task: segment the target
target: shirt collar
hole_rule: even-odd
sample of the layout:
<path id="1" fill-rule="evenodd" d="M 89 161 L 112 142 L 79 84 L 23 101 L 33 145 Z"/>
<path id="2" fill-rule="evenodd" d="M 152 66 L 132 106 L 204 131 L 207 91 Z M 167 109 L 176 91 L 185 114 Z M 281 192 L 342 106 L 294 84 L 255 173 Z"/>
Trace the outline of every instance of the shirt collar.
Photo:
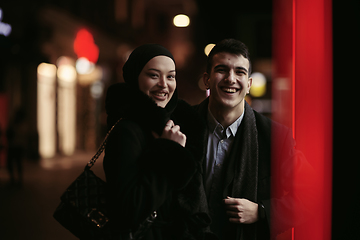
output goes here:
<path id="1" fill-rule="evenodd" d="M 209 108 L 208 107 L 208 112 L 207 116 L 209 131 L 214 134 L 215 134 L 215 132 L 223 131 L 224 129 L 224 128 L 215 118 L 212 114 Z M 231 136 L 235 136 L 240 125 L 242 121 L 244 116 L 245 108 L 241 116 L 236 120 L 227 128 L 225 130 L 226 138 L 228 138 Z"/>

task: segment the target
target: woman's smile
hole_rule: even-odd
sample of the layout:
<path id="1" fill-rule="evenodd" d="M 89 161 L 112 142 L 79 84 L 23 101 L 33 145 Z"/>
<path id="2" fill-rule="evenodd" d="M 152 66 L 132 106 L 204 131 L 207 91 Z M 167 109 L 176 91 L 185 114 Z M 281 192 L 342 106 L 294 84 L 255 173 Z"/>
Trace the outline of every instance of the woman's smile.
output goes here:
<path id="1" fill-rule="evenodd" d="M 161 90 L 159 91 L 150 91 L 151 97 L 157 99 L 155 100 L 164 101 L 167 99 L 168 93 L 169 92 Z"/>

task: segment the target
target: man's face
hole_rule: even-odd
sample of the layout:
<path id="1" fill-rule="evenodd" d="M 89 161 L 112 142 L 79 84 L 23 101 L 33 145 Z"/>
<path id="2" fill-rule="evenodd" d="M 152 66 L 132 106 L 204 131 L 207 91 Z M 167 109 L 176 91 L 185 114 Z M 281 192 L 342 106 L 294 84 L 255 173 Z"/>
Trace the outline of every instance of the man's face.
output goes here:
<path id="1" fill-rule="evenodd" d="M 251 86 L 252 80 L 249 76 L 249 61 L 241 55 L 237 55 L 229 53 L 224 52 L 220 52 L 213 56 L 213 61 L 211 70 L 210 74 L 204 72 L 203 80 L 206 87 L 210 89 L 210 104 L 215 104 L 220 107 L 225 108 L 231 109 L 239 107 L 242 109 L 244 105 L 243 101 Z"/>

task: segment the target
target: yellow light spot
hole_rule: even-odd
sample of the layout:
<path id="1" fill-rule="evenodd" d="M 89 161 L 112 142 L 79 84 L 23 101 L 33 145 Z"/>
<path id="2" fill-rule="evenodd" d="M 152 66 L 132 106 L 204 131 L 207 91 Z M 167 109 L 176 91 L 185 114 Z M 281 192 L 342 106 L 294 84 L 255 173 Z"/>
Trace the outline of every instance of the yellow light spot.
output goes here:
<path id="1" fill-rule="evenodd" d="M 173 19 L 173 24 L 177 27 L 185 27 L 189 26 L 190 22 L 190 18 L 186 15 L 183 14 L 180 14 L 176 15 Z"/>
<path id="2" fill-rule="evenodd" d="M 250 89 L 250 94 L 254 97 L 260 97 L 266 94 L 266 79 L 264 75 L 260 73 L 256 72 L 255 72 L 251 75 L 252 81 L 252 85 Z"/>
<path id="3" fill-rule="evenodd" d="M 215 45 L 216 44 L 211 43 L 209 44 L 204 48 L 204 52 L 206 55 L 207 57 L 211 51 Z"/>

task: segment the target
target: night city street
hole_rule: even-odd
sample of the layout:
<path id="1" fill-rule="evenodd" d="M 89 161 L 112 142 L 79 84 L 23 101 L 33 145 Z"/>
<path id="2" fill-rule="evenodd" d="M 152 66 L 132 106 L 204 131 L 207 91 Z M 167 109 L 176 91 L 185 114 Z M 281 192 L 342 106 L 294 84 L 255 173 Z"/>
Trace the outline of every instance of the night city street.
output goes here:
<path id="1" fill-rule="evenodd" d="M 57 222 L 52 215 L 60 202 L 60 196 L 82 171 L 87 162 L 92 157 L 90 153 L 80 152 L 76 152 L 72 157 L 63 157 L 59 156 L 51 159 L 43 159 L 36 162 L 29 160 L 24 161 L 24 181 L 22 186 L 14 185 L 10 185 L 8 174 L 5 168 L 0 168 L 0 208 L 1 216 L 0 218 L 1 240 L 20 240 L 24 239 L 33 240 L 64 240 L 62 239 L 72 240 L 78 239 Z M 98 176 L 103 178 L 102 163 L 102 156 L 92 169 Z"/>

